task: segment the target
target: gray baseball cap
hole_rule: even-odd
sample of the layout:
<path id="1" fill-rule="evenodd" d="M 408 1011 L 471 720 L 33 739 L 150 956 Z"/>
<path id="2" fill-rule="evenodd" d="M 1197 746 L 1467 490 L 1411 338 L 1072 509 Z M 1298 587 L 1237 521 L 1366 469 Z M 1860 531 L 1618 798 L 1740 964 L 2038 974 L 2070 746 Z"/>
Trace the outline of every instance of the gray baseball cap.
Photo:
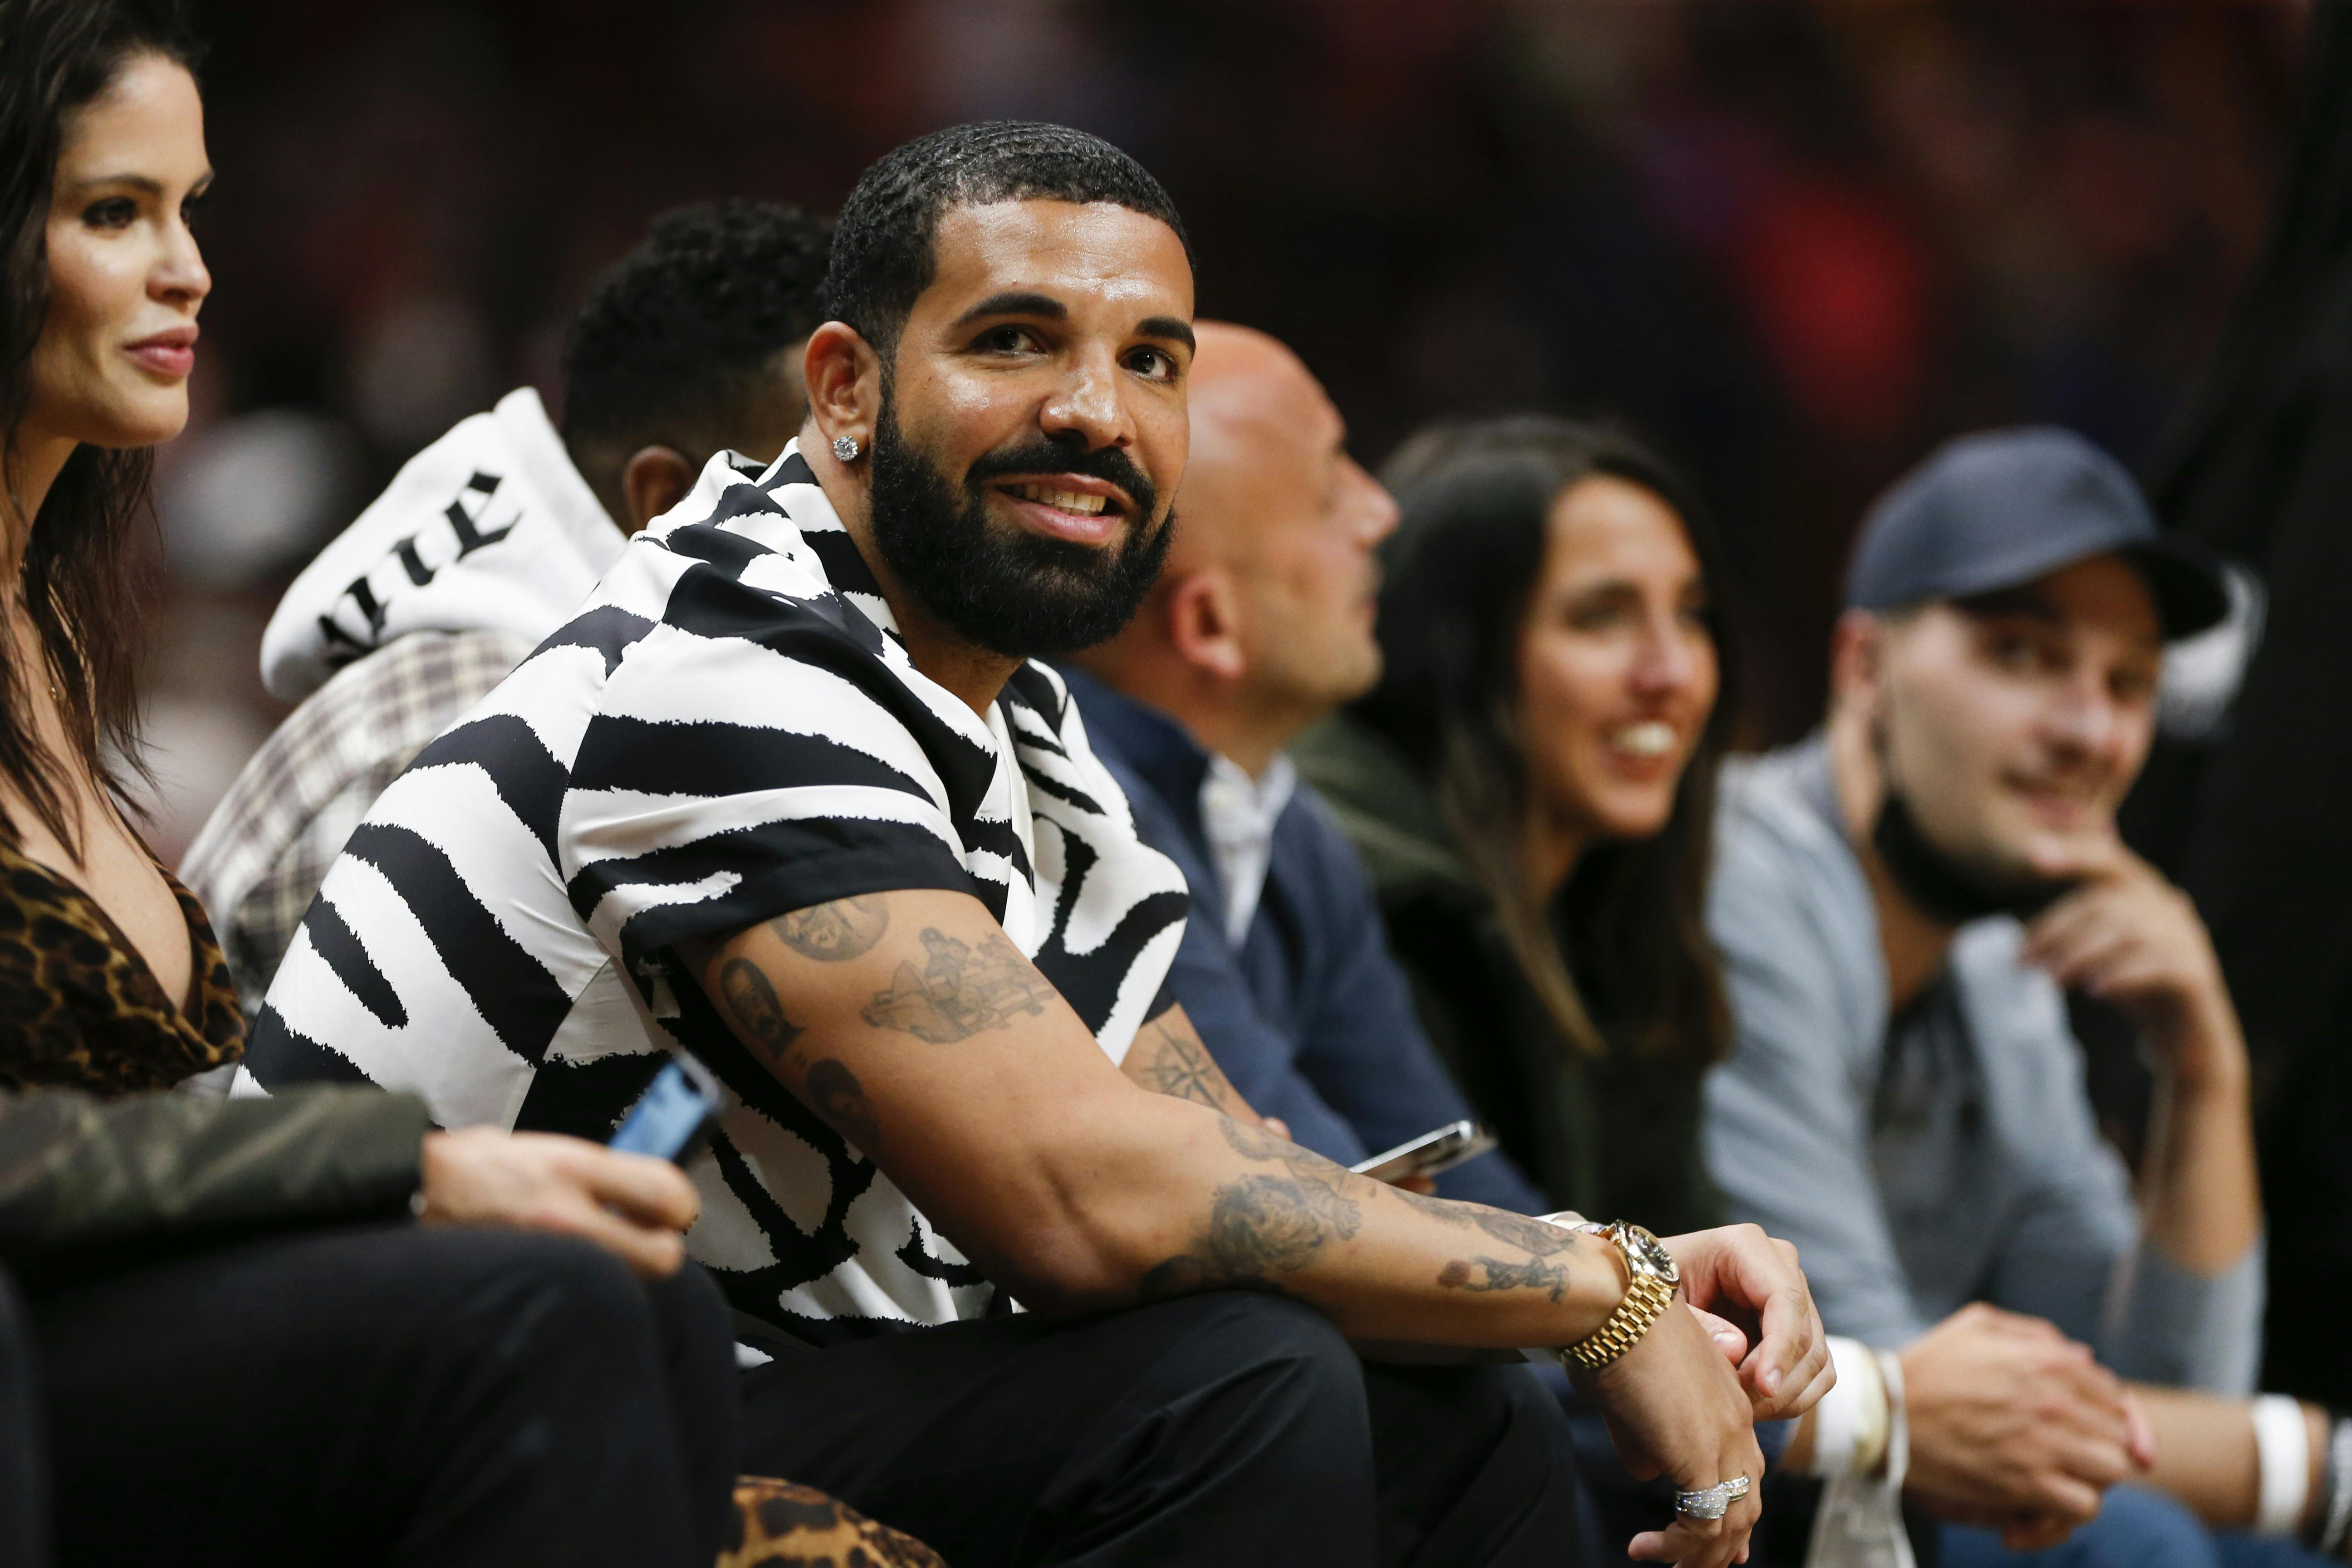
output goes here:
<path id="1" fill-rule="evenodd" d="M 2167 641 L 2194 635 L 2221 622 L 2229 602 L 2219 564 L 2193 543 L 2161 531 L 2137 487 L 2120 463 L 2076 433 L 2054 426 L 2027 426 L 1976 434 L 1948 442 L 1883 495 L 1866 519 L 1848 574 L 1845 599 L 1848 607 L 1882 611 L 2018 586 L 2079 561 L 2107 553 L 2119 554 L 2138 571 L 2151 592 Z"/>

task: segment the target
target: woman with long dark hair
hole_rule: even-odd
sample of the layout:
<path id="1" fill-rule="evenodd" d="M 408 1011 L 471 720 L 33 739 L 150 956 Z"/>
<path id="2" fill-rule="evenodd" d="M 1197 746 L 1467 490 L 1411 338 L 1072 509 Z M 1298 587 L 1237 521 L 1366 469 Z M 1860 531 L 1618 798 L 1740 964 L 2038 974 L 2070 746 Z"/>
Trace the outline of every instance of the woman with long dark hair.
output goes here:
<path id="1" fill-rule="evenodd" d="M 110 1092 L 163 1086 L 235 1058 L 243 1036 L 225 965 L 199 905 L 157 863 L 135 833 L 126 786 L 138 767 L 135 679 L 142 620 L 138 530 L 147 521 L 152 447 L 184 425 L 200 310 L 212 285 L 188 223 L 209 184 L 191 40 L 170 14 L 108 4 L 10 5 L 0 44 L 0 1087 L 53 1083 Z"/>
<path id="2" fill-rule="evenodd" d="M 209 181 L 193 45 L 163 0 L 0 0 L 0 1568 L 95 1562 L 709 1564 L 723 1538 L 735 1448 L 731 1331 L 715 1287 L 681 1258 L 696 1195 L 670 1163 L 564 1138 L 435 1131 L 416 1099 L 346 1087 L 231 1102 L 154 1092 L 239 1053 L 244 1023 L 204 912 L 153 859 L 131 826 L 139 560 L 151 447 L 181 429 L 200 309 L 211 285 L 188 222 Z"/>
<path id="3" fill-rule="evenodd" d="M 1716 775 L 1730 721 L 1719 551 L 1692 489 L 1664 458 L 1621 428 L 1547 417 L 1523 416 L 1441 426 L 1409 440 L 1383 474 L 1403 510 L 1378 610 L 1385 673 L 1376 689 L 1303 742 L 1297 756 L 1362 849 L 1380 889 L 1392 946 L 1410 973 L 1425 1026 L 1503 1146 L 1563 1205 L 1595 1214 L 1628 1213 L 1672 1231 L 1716 1223 L 1696 1148 L 1701 1078 L 1730 1037 L 1726 1004 L 1702 919 Z"/>

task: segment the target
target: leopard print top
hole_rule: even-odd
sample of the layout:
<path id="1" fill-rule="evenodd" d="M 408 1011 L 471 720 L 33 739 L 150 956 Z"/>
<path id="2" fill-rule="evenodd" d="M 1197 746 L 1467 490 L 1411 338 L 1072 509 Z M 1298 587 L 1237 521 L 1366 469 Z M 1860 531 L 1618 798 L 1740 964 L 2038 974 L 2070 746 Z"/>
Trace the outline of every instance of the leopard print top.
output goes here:
<path id="1" fill-rule="evenodd" d="M 167 870 L 163 872 L 187 922 L 193 961 L 191 992 L 184 1008 L 174 1005 L 130 940 L 89 893 L 0 842 L 0 1089 L 66 1086 L 109 1097 L 167 1087 L 199 1072 L 235 1061 L 242 1055 L 246 1026 L 232 978 L 202 906 Z"/>
<path id="2" fill-rule="evenodd" d="M 738 1539 L 720 1553 L 715 1568 L 948 1568 L 941 1557 L 922 1543 L 868 1518 L 820 1490 L 778 1479 L 740 1476 L 735 1491 Z"/>

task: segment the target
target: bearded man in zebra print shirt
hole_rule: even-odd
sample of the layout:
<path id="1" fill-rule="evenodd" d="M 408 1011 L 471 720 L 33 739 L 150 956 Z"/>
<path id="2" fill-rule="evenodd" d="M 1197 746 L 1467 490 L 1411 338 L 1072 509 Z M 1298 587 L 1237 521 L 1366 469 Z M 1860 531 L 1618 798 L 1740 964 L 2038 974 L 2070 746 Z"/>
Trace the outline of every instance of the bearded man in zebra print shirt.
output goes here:
<path id="1" fill-rule="evenodd" d="M 1144 845 L 1057 677 L 1033 659 L 1104 640 L 1132 615 L 1165 553 L 1184 457 L 1193 302 L 1191 247 L 1161 187 L 1116 148 L 1061 127 L 1002 123 L 939 132 L 887 155 L 845 204 L 805 374 L 812 410 L 799 439 L 766 471 L 715 458 L 687 501 L 640 534 L 576 616 L 389 788 L 327 879 L 257 1021 L 245 1089 L 352 1078 L 422 1093 L 441 1121 L 607 1132 L 674 1047 L 700 1056 L 729 1089 L 719 1135 L 692 1168 L 704 1208 L 688 1240 L 746 1321 L 745 1468 L 814 1483 L 969 1563 L 1558 1562 L 1574 1550 L 1572 1487 L 1559 1411 L 1522 1365 L 1469 1364 L 1459 1352 L 1574 1344 L 1619 1317 L 1630 1278 L 1610 1239 L 1370 1183 L 1300 1149 L 1238 1100 L 1162 988 L 1188 896 L 1175 867 Z M 1674 1304 L 1593 1381 L 1635 1459 L 1696 1489 L 1761 1471 L 1749 1423 L 1809 1405 L 1827 1375 L 1820 1327 L 1791 1256 L 1750 1228 L 1671 1240 L 1694 1302 L 1744 1316 L 1748 1332 Z M 1730 1562 L 1755 1518 L 1746 1499 L 1719 1519 L 1682 1518 L 1652 1549 L 1696 1564 Z M 1348 1342 L 1398 1342 L 1465 1364 L 1402 1370 L 1359 1361 Z"/>

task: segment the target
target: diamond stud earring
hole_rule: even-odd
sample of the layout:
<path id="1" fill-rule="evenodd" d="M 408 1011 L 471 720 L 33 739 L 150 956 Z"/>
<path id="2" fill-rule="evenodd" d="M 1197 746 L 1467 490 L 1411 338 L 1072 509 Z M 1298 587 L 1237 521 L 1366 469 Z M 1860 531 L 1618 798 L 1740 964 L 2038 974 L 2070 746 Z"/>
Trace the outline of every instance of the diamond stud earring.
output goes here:
<path id="1" fill-rule="evenodd" d="M 835 437 L 831 444 L 832 453 L 837 459 L 845 463 L 856 460 L 861 451 L 860 445 L 854 437 L 845 435 Z"/>

